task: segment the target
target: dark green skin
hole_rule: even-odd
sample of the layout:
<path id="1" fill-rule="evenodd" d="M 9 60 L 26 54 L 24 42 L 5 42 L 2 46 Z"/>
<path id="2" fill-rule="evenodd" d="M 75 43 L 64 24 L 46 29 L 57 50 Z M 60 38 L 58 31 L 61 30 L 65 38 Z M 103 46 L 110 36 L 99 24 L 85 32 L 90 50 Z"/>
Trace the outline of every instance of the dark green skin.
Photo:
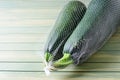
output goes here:
<path id="1" fill-rule="evenodd" d="M 48 39 L 45 46 L 45 52 L 44 50 L 45 55 L 47 53 L 52 54 L 53 57 L 54 55 L 54 59 L 52 60 L 57 60 L 62 57 L 62 55 L 63 47 L 65 43 L 69 37 L 72 33 L 73 31 L 76 27 L 83 17 L 86 11 L 86 8 L 84 4 L 79 1 L 70 1 L 62 10 L 59 15 L 58 19 L 57 19 L 53 28 L 49 36 L 48 35 Z"/>
<path id="2" fill-rule="evenodd" d="M 88 7 L 88 8 L 83 18 L 67 41 L 64 47 L 63 52 L 63 53 L 67 54 L 66 53 L 70 54 L 72 59 L 74 63 L 74 64 L 78 65 L 82 63 L 88 59 L 91 55 L 101 48 L 104 44 L 113 34 L 116 30 L 117 27 L 120 22 L 120 0 L 92 0 Z"/>

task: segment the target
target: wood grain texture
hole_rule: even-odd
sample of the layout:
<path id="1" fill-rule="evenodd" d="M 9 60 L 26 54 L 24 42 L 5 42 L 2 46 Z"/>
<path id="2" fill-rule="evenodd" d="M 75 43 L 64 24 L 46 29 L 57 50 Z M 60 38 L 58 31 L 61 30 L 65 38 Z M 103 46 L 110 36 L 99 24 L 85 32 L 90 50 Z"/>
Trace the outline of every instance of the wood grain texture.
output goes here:
<path id="1" fill-rule="evenodd" d="M 86 61 L 85 63 L 81 65 L 76 67 L 72 65 L 71 65 L 64 69 L 58 71 L 52 72 L 50 76 L 46 76 L 43 69 L 44 68 L 44 64 L 39 54 L 43 54 L 44 45 L 49 34 L 56 20 L 59 13 L 62 8 L 69 0 L 0 0 L 0 80 L 97 80 L 120 80 L 120 70 L 119 65 L 120 67 L 120 26 L 117 30 L 117 31 L 103 47 Z M 87 6 L 90 1 L 91 0 L 89 0 L 79 0 L 85 3 Z"/>

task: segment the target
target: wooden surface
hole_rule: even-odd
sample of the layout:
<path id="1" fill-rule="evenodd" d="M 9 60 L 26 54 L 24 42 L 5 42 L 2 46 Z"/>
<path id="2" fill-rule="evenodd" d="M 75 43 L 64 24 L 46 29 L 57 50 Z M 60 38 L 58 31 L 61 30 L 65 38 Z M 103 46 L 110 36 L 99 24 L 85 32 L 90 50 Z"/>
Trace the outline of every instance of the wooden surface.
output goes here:
<path id="1" fill-rule="evenodd" d="M 118 28 L 117 32 L 112 37 L 105 45 L 105 46 L 83 64 L 80 66 L 76 67 L 72 65 L 69 66 L 65 69 L 53 72 L 52 72 L 50 76 L 46 76 L 43 70 L 44 66 L 41 59 L 40 54 L 42 54 L 43 50 L 44 44 L 49 33 L 52 28 L 59 13 L 62 8 L 69 0 L 0 0 L 0 56 L 0 80 L 120 80 L 120 28 Z M 83 0 L 87 6 L 90 0 Z"/>

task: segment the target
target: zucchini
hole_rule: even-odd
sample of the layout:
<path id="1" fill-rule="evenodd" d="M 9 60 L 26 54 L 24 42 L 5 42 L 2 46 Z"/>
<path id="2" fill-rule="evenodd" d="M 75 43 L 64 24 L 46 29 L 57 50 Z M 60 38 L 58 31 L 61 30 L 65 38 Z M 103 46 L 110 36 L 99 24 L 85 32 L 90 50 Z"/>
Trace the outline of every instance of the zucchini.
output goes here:
<path id="1" fill-rule="evenodd" d="M 56 68 L 63 68 L 72 63 L 76 65 L 79 65 L 85 61 L 93 54 L 102 47 L 107 40 L 111 37 L 116 30 L 119 24 L 120 20 L 120 0 L 92 0 L 89 5 L 87 10 L 83 18 L 67 41 L 64 46 L 63 53 L 63 57 L 60 59 L 54 62 L 53 62 L 52 66 L 54 66 Z"/>
<path id="2" fill-rule="evenodd" d="M 57 60 L 63 56 L 62 53 L 63 47 L 65 43 L 76 27 L 83 17 L 86 11 L 86 7 L 85 6 L 82 2 L 78 1 L 69 1 L 71 2 L 67 3 L 60 13 L 51 32 L 50 33 L 50 34 L 46 43 L 44 51 L 45 58 L 46 62 L 50 62 L 51 60 L 53 61 Z"/>

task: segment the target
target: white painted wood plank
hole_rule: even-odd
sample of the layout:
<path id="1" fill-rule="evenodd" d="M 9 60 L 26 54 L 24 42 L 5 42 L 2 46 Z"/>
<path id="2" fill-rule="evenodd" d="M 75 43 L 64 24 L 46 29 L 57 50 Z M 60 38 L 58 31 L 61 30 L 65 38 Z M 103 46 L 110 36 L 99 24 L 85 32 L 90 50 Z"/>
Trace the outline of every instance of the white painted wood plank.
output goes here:
<path id="1" fill-rule="evenodd" d="M 42 27 L 1 27 L 0 30 L 0 34 L 22 34 L 20 35 L 25 34 L 31 34 L 31 35 L 35 34 L 39 35 L 38 34 L 42 35 L 40 34 L 46 35 L 49 33 L 52 28 L 52 26 L 44 27 L 40 26 Z M 44 33 L 45 34 L 43 34 L 43 33 Z"/>
<path id="2" fill-rule="evenodd" d="M 20 20 L 16 21 L 18 20 L 14 21 L 0 21 L 0 27 L 13 27 L 14 25 L 14 27 L 27 26 L 32 26 L 30 25 L 39 26 L 53 26 L 53 25 L 55 21 L 56 20 L 50 19 L 52 20 L 26 20 L 18 21 Z"/>
<path id="3" fill-rule="evenodd" d="M 11 21 L 15 20 L 13 21 L 18 20 L 24 20 L 22 19 L 27 20 L 33 20 L 38 19 L 36 20 L 41 19 L 56 19 L 60 11 L 60 9 L 0 9 L 1 13 L 0 14 L 1 19 L 0 17 L 0 21 L 6 21 L 4 20 L 8 21 L 13 20 Z"/>
<path id="4" fill-rule="evenodd" d="M 42 51 L 0 51 L 0 62 L 7 62 L 5 61 L 10 62 L 42 62 L 42 60 L 40 56 L 40 54 L 44 54 L 43 53 Z"/>
<path id="5" fill-rule="evenodd" d="M 76 71 L 74 72 L 87 71 L 87 72 L 94 71 L 102 71 L 100 72 L 104 71 L 102 72 L 106 71 L 110 71 L 110 72 L 114 71 L 118 72 L 116 71 L 120 71 L 120 66 L 119 68 L 120 64 L 118 63 L 85 63 L 81 65 L 76 67 L 75 65 L 70 65 L 67 67 L 63 69 L 59 69 L 58 71 L 61 72 L 66 71 L 64 72 L 70 71 L 68 72 Z M 3 71 L 18 72 L 44 72 L 44 70 L 45 64 L 41 63 L 0 63 L 0 71 L 3 72 L 1 71 L 5 72 Z"/>
<path id="6" fill-rule="evenodd" d="M 2 9 L 7 8 L 7 9 L 16 8 L 59 8 L 64 5 L 64 3 L 67 1 L 45 1 L 41 0 L 43 1 L 39 0 L 33 0 L 35 1 L 31 0 L 30 1 L 24 0 L 17 0 L 19 1 L 13 0 L 0 0 L 1 5 L 0 8 L 4 8 Z"/>
<path id="7" fill-rule="evenodd" d="M 43 50 L 44 46 L 42 43 L 42 45 L 38 43 L 39 44 L 28 44 L 30 43 L 21 44 L 17 43 L 19 44 L 11 44 L 13 43 L 6 44 L 2 43 L 4 44 L 0 44 L 0 50 Z"/>
<path id="8" fill-rule="evenodd" d="M 0 37 L 0 42 L 45 42 L 48 36 L 48 34 L 1 34 Z"/>
<path id="9" fill-rule="evenodd" d="M 53 72 L 50 76 L 46 76 L 44 72 L 1 72 L 0 75 L 0 79 L 3 80 L 44 80 L 42 79 L 47 80 L 74 80 L 72 79 L 77 80 L 97 80 L 95 79 L 100 80 L 119 80 L 120 76 L 119 72 L 63 72 L 61 73 L 57 72 Z"/>

